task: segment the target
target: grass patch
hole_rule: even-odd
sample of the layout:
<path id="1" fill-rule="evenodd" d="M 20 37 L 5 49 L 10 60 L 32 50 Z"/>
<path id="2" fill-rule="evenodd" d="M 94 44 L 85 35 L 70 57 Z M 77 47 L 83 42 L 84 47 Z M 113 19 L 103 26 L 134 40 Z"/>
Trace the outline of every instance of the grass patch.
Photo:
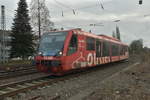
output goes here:
<path id="1" fill-rule="evenodd" d="M 15 69 L 21 67 L 31 66 L 33 62 L 33 60 L 13 60 L 9 61 L 7 63 L 3 64 L 1 62 L 0 67 L 1 70 L 6 70 Z"/>

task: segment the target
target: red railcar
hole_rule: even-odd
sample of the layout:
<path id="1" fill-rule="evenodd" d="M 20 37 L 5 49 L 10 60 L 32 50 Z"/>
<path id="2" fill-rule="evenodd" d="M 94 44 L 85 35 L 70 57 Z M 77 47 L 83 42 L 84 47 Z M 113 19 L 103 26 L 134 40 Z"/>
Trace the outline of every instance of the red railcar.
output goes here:
<path id="1" fill-rule="evenodd" d="M 62 75 L 69 72 L 79 69 L 79 70 L 84 68 L 93 67 L 97 65 L 99 65 L 118 61 L 128 59 L 129 54 L 128 53 L 128 46 L 125 44 L 114 38 L 108 36 L 102 35 L 96 35 L 91 33 L 85 32 L 80 29 L 74 29 L 65 31 L 50 32 L 46 33 L 42 36 L 40 41 L 38 53 L 36 57 L 35 58 L 37 69 L 42 72 L 49 73 L 55 75 Z"/>

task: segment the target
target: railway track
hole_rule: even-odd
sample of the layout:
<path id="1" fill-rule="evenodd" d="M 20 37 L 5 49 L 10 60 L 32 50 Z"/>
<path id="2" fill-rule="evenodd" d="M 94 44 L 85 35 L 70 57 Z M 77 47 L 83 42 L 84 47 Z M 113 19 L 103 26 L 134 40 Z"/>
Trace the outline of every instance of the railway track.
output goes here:
<path id="1" fill-rule="evenodd" d="M 88 70 L 86 71 L 81 73 L 77 73 L 68 75 L 61 77 L 57 77 L 46 75 L 44 75 L 40 77 L 35 79 L 27 80 L 16 82 L 11 83 L 7 84 L 0 85 L 0 100 L 2 99 L 2 100 L 6 97 L 10 97 L 23 92 L 34 89 L 41 87 L 42 87 L 56 83 L 62 81 L 60 82 L 74 78 L 76 78 L 82 74 L 87 74 L 91 71 L 93 70 Z"/>
<path id="2" fill-rule="evenodd" d="M 17 95 L 17 94 L 25 92 L 30 90 L 37 89 L 37 88 L 51 85 L 55 83 L 66 81 L 70 80 L 71 79 L 75 79 L 82 74 L 88 74 L 89 72 L 96 71 L 98 69 L 109 68 L 110 65 L 106 66 L 108 67 L 103 66 L 99 68 L 95 68 L 91 70 L 87 70 L 81 73 L 77 73 L 69 75 L 68 75 L 61 77 L 55 77 L 47 75 L 44 75 L 38 78 L 29 80 L 25 80 L 23 81 L 17 82 L 6 84 L 0 85 L 0 100 L 2 100 L 6 97 L 11 97 Z"/>
<path id="3" fill-rule="evenodd" d="M 71 78 L 72 80 L 72 77 L 76 77 L 80 75 L 81 74 L 73 74 L 71 75 L 70 75 L 62 77 L 57 77 L 46 75 L 42 77 L 42 76 L 39 78 L 31 80 L 27 80 L 18 82 L 11 83 L 2 85 L 0 85 L 0 100 L 2 99 L 2 100 L 7 97 L 10 97 L 15 95 L 26 91 L 35 89 L 41 87 L 42 87 L 56 83 L 62 81 L 69 80 Z"/>
<path id="4" fill-rule="evenodd" d="M 0 80 L 5 79 L 6 79 L 19 76 L 28 75 L 28 74 L 37 73 L 38 72 L 35 67 L 31 66 L 33 67 L 30 67 L 19 69 L 8 71 L 0 71 Z"/>
<path id="5" fill-rule="evenodd" d="M 13 96 L 17 94 L 18 93 L 20 93 L 28 90 L 31 89 L 37 88 L 37 87 L 45 85 L 43 84 L 48 84 L 48 80 L 45 79 L 45 75 L 42 79 L 42 77 L 38 78 L 40 79 L 28 80 L 17 82 L 12 83 L 1 85 L 0 86 L 0 100 L 4 99 L 6 97 Z"/>

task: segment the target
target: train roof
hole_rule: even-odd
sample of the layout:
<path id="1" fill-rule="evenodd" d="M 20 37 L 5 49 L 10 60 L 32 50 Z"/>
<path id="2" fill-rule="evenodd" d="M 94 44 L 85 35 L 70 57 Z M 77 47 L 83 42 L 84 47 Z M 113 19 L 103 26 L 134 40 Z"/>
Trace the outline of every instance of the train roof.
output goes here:
<path id="1" fill-rule="evenodd" d="M 87 32 L 85 32 L 80 29 L 73 29 L 70 31 L 73 31 L 77 33 L 78 34 L 83 34 L 83 35 L 95 38 L 97 38 L 101 39 L 115 43 L 123 45 L 127 45 L 126 46 L 128 45 L 115 38 L 105 35 L 101 34 L 102 35 L 97 35 L 93 33 Z"/>
<path id="2" fill-rule="evenodd" d="M 119 41 L 120 43 L 120 40 L 106 35 L 101 34 L 97 36 L 100 36 L 104 38 L 110 39 L 115 41 Z"/>
<path id="3" fill-rule="evenodd" d="M 93 33 L 82 31 L 81 28 L 77 28 L 77 29 L 64 30 L 58 31 L 52 31 L 55 32 L 68 31 L 72 31 L 77 34 L 80 34 L 90 37 L 101 39 L 115 43 L 123 45 L 127 45 L 126 46 L 128 45 L 115 38 L 105 35 L 101 34 L 102 35 L 97 35 Z"/>

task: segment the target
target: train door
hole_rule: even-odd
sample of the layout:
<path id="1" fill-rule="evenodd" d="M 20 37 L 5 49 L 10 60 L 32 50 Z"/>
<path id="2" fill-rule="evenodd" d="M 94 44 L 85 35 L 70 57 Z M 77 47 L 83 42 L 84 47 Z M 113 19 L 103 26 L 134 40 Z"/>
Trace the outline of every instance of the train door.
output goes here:
<path id="1" fill-rule="evenodd" d="M 79 54 L 78 53 L 79 49 L 78 51 L 78 35 L 73 33 L 71 34 L 73 35 L 71 35 L 66 48 L 67 49 L 66 54 L 66 56 L 64 56 L 64 61 L 63 59 L 64 63 L 63 70 L 66 71 L 68 71 L 72 69 L 75 69 L 76 59 L 77 59 Z"/>
<path id="2" fill-rule="evenodd" d="M 73 34 L 69 43 L 67 55 L 70 55 L 76 52 L 77 52 L 78 44 L 78 39 L 77 35 Z"/>

